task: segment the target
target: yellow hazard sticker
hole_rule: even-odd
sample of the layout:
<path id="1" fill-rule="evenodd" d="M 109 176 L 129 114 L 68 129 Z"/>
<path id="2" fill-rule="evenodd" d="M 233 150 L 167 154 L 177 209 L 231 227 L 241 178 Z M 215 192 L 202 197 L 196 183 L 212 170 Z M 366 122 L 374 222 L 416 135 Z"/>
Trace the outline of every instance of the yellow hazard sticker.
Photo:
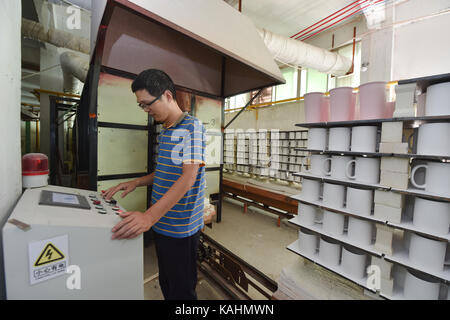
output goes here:
<path id="1" fill-rule="evenodd" d="M 63 254 L 51 243 L 48 243 L 43 250 L 34 264 L 35 267 L 61 260 L 65 258 Z"/>
<path id="2" fill-rule="evenodd" d="M 28 242 L 29 268 L 29 274 L 30 284 L 32 285 L 66 274 L 67 267 L 69 266 L 69 252 L 68 235 L 61 235 L 61 236 Z"/>

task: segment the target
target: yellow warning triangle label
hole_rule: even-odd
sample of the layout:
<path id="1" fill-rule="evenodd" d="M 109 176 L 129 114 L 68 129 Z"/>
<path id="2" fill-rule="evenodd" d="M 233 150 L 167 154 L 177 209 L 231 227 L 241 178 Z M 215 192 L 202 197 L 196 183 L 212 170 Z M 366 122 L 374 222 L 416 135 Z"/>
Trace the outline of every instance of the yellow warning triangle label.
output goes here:
<path id="1" fill-rule="evenodd" d="M 48 243 L 45 247 L 44 249 L 39 256 L 34 265 L 35 267 L 43 265 L 60 260 L 64 259 L 64 255 L 51 243 Z"/>

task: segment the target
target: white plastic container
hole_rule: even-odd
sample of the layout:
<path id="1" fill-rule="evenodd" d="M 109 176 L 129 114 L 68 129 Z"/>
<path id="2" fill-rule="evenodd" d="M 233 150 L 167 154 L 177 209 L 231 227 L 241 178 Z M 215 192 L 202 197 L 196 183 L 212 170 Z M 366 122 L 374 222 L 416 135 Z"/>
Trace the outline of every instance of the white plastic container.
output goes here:
<path id="1" fill-rule="evenodd" d="M 348 239 L 352 241 L 365 246 L 369 246 L 372 241 L 373 224 L 369 221 L 364 220 L 351 217 L 349 217 L 348 232 Z"/>
<path id="2" fill-rule="evenodd" d="M 440 284 L 438 281 L 431 278 L 417 271 L 407 270 L 406 273 L 404 287 L 404 298 L 408 300 L 437 300 L 439 297 Z"/>
<path id="3" fill-rule="evenodd" d="M 427 88 L 426 100 L 425 113 L 426 116 L 435 116 L 450 115 L 450 82 L 441 83 L 432 85 Z"/>
<path id="4" fill-rule="evenodd" d="M 335 266 L 339 265 L 340 259 L 341 247 L 339 243 L 330 238 L 322 236 L 320 240 L 319 253 L 319 260 L 327 266 Z"/>
<path id="5" fill-rule="evenodd" d="M 302 186 L 301 196 L 306 200 L 314 201 L 318 201 L 319 199 L 321 182 L 319 181 L 308 179 L 303 179 Z"/>
<path id="6" fill-rule="evenodd" d="M 330 122 L 337 121 L 350 121 L 355 120 L 356 110 L 355 111 L 356 100 L 356 96 L 353 92 L 353 87 L 340 87 L 330 90 Z"/>
<path id="7" fill-rule="evenodd" d="M 449 231 L 450 223 L 450 203 L 446 202 L 434 201 L 417 197 L 415 199 L 413 222 L 414 226 L 421 229 L 421 230 L 436 234 L 447 235 Z"/>
<path id="8" fill-rule="evenodd" d="M 329 131 L 329 135 L 328 150 L 333 151 L 349 151 L 350 149 L 350 144 L 351 140 L 350 138 L 351 132 L 351 128 L 345 127 L 338 127 L 334 128 L 330 128 Z"/>
<path id="9" fill-rule="evenodd" d="M 386 111 L 385 112 L 386 104 L 386 82 L 371 82 L 360 85 L 359 89 L 360 111 L 360 120 L 377 119 L 381 119 L 385 117 Z"/>
<path id="10" fill-rule="evenodd" d="M 317 246 L 317 242 L 318 238 L 316 234 L 302 228 L 299 232 L 299 248 L 298 248 L 300 252 L 311 256 L 315 254 L 316 252 Z"/>
<path id="11" fill-rule="evenodd" d="M 372 153 L 376 152 L 376 147 L 378 126 L 356 126 L 352 128 L 351 145 L 350 149 L 354 152 L 372 152 Z"/>
<path id="12" fill-rule="evenodd" d="M 326 210 L 324 210 L 323 215 L 323 231 L 329 234 L 335 235 L 339 235 L 343 234 L 344 225 L 345 219 L 344 215 Z"/>
<path id="13" fill-rule="evenodd" d="M 311 128 L 310 130 L 309 128 L 308 145 L 308 149 L 319 150 L 325 150 L 326 146 L 327 138 L 327 129 L 323 128 Z"/>
<path id="14" fill-rule="evenodd" d="M 302 224 L 310 226 L 314 225 L 316 219 L 316 215 L 317 207 L 315 206 L 308 205 L 301 203 L 299 203 L 298 208 L 298 215 L 299 219 Z"/>
<path id="15" fill-rule="evenodd" d="M 410 242 L 409 254 L 409 258 L 412 264 L 419 266 L 428 270 L 435 271 L 442 271 L 444 267 L 444 263 L 445 257 L 446 252 L 447 242 L 434 240 L 420 236 L 415 233 L 411 233 Z"/>
<path id="16" fill-rule="evenodd" d="M 328 207 L 333 208 L 343 208 L 344 206 L 345 194 L 345 186 L 341 185 L 334 184 L 328 183 L 324 183 L 323 192 L 323 204 Z"/>
<path id="17" fill-rule="evenodd" d="M 321 92 L 311 92 L 304 95 L 304 101 L 305 119 L 307 123 L 324 122 L 328 121 L 329 117 L 330 108 L 329 103 L 329 99 Z"/>
<path id="18" fill-rule="evenodd" d="M 450 123 L 427 123 L 421 125 L 418 130 L 417 154 L 426 155 L 450 156 L 450 139 L 447 137 L 450 137 Z"/>
<path id="19" fill-rule="evenodd" d="M 355 214 L 366 216 L 370 216 L 371 212 L 373 200 L 373 194 L 374 196 L 373 190 L 348 187 L 347 188 L 347 195 L 346 206 L 347 210 Z"/>
<path id="20" fill-rule="evenodd" d="M 347 274 L 356 279 L 363 279 L 365 276 L 366 264 L 367 256 L 364 252 L 360 250 L 356 250 L 349 247 L 342 247 L 342 259 L 341 266 L 343 271 Z"/>

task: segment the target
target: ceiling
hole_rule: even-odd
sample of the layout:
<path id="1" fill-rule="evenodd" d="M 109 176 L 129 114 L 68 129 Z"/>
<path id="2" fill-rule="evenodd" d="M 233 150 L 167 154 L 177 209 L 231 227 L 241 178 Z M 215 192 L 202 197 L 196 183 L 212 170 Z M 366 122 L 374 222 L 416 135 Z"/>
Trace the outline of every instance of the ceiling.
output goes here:
<path id="1" fill-rule="evenodd" d="M 308 27 L 331 14 L 354 2 L 356 0 L 246 0 L 241 0 L 242 6 L 242 13 L 248 17 L 257 27 L 266 29 L 275 33 L 289 37 Z M 40 104 L 29 91 L 39 85 L 39 75 L 31 76 L 32 72 L 39 71 L 39 50 L 45 45 L 29 39 L 22 39 L 22 45 L 23 51 L 30 54 L 24 54 L 22 58 L 23 75 L 26 79 L 22 91 L 22 98 L 23 102 L 35 104 Z M 65 24 L 59 21 L 64 16 L 63 11 L 68 4 L 74 4 L 81 7 L 83 11 L 89 10 L 91 6 L 91 0 L 21 0 L 22 3 L 23 17 L 35 21 L 39 21 L 36 3 L 38 7 L 47 1 L 53 4 L 60 4 L 60 6 L 53 7 L 53 12 L 55 16 L 54 25 L 58 28 L 64 29 Z M 223 0 L 236 9 L 238 9 L 239 0 Z M 87 32 L 85 28 L 76 35 L 84 37 L 90 37 L 82 32 Z M 86 21 L 83 21 L 83 25 L 89 24 L 89 14 L 87 14 Z"/>
<path id="2" fill-rule="evenodd" d="M 353 0 L 242 0 L 242 13 L 251 19 L 257 27 L 266 29 L 275 33 L 289 37 L 319 21 L 355 1 Z M 223 0 L 232 6 L 237 9 L 239 0 Z"/>

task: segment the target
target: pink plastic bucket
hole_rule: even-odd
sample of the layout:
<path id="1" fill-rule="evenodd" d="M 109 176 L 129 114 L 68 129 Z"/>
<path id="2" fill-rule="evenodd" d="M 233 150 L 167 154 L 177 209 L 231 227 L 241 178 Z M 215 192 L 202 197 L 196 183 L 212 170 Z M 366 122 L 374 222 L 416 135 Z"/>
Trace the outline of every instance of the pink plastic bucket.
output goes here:
<path id="1" fill-rule="evenodd" d="M 384 118 L 392 118 L 395 110 L 395 101 L 391 102 L 386 102 L 385 113 Z"/>
<path id="2" fill-rule="evenodd" d="M 307 123 L 323 122 L 328 121 L 329 115 L 329 104 L 328 99 L 323 93 L 319 92 L 312 92 L 305 95 L 304 99 L 305 119 Z"/>
<path id="3" fill-rule="evenodd" d="M 355 120 L 355 114 L 356 96 L 352 92 L 353 88 L 349 87 L 341 87 L 330 90 L 330 117 L 329 121 L 350 121 Z"/>
<path id="4" fill-rule="evenodd" d="M 386 82 L 379 81 L 377 82 L 371 82 L 363 84 L 359 87 L 360 109 L 360 120 L 377 119 L 383 119 L 386 115 Z"/>

